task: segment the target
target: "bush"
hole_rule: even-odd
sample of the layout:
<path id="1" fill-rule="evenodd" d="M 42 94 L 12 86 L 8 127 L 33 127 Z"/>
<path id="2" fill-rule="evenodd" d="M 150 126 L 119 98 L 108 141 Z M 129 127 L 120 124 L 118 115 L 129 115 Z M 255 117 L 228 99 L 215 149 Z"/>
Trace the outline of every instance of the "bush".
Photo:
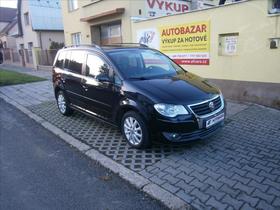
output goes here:
<path id="1" fill-rule="evenodd" d="M 50 47 L 51 50 L 58 49 L 60 49 L 64 47 L 64 43 L 60 43 L 53 41 L 52 40 Z"/>

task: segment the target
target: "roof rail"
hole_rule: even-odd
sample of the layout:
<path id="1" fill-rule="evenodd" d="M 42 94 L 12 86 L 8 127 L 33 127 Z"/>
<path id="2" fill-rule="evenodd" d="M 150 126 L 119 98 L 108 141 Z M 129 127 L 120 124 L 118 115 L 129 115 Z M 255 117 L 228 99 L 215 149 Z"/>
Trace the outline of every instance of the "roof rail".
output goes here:
<path id="1" fill-rule="evenodd" d="M 118 46 L 129 45 L 133 46 L 134 45 L 147 48 L 148 46 L 144 44 L 140 43 L 111 43 L 113 44 L 103 45 L 104 46 Z"/>
<path id="2" fill-rule="evenodd" d="M 63 49 L 73 47 L 94 47 L 100 49 L 102 48 L 98 45 L 96 44 L 79 44 L 81 45 L 76 45 L 64 46 Z"/>

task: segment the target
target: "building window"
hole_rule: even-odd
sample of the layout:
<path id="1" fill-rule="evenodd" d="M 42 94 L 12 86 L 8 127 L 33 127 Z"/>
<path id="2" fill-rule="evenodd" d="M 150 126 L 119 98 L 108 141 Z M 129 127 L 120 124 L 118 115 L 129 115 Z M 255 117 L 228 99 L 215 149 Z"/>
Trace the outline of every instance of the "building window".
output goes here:
<path id="1" fill-rule="evenodd" d="M 110 37 L 120 37 L 121 35 L 121 27 L 118 23 L 118 25 L 114 25 L 110 26 Z"/>
<path id="2" fill-rule="evenodd" d="M 269 41 L 270 49 L 278 49 L 280 44 L 280 38 L 273 38 L 269 39 Z"/>
<path id="3" fill-rule="evenodd" d="M 276 14 L 278 13 L 279 15 L 280 11 L 280 0 L 269 0 L 268 3 L 269 4 L 268 7 L 268 13 L 271 14 Z"/>
<path id="4" fill-rule="evenodd" d="M 101 34 L 102 38 L 106 38 L 119 37 L 121 36 L 121 26 L 120 24 L 117 24 L 113 25 L 102 25 L 101 28 Z"/>
<path id="5" fill-rule="evenodd" d="M 24 21 L 25 25 L 29 25 L 29 13 L 27 12 L 25 13 L 24 14 Z"/>
<path id="6" fill-rule="evenodd" d="M 238 41 L 239 33 L 231 33 L 227 34 L 220 34 L 219 37 L 219 55 L 222 56 L 232 56 L 237 55 L 237 51 Z"/>
<path id="7" fill-rule="evenodd" d="M 74 45 L 80 45 L 81 43 L 81 33 L 75 33 L 71 35 L 72 43 Z"/>
<path id="8" fill-rule="evenodd" d="M 33 46 L 33 42 L 28 42 L 28 50 L 32 50 Z"/>
<path id="9" fill-rule="evenodd" d="M 72 11 L 78 9 L 78 0 L 68 0 L 68 5 L 69 11 Z"/>

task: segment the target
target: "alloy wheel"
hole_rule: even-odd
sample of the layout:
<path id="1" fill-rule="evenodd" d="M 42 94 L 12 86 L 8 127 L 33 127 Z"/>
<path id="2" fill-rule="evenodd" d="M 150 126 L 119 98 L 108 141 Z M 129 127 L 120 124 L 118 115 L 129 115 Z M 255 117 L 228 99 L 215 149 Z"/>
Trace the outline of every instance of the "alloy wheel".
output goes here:
<path id="1" fill-rule="evenodd" d="M 58 105 L 60 112 L 64 114 L 66 111 L 66 102 L 64 96 L 61 94 L 59 94 L 57 100 Z"/>
<path id="2" fill-rule="evenodd" d="M 136 145 L 135 146 L 140 144 L 142 140 L 143 136 L 141 127 L 139 123 L 135 118 L 130 116 L 131 117 L 127 117 L 124 121 L 124 132 L 127 139 L 132 145 Z"/>

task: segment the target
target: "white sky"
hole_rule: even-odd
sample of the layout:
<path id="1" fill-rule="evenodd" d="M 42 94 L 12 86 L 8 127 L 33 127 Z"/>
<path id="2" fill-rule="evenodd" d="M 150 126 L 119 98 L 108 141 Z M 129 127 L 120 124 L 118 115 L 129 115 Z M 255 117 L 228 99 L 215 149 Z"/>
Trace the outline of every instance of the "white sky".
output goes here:
<path id="1" fill-rule="evenodd" d="M 17 6 L 17 0 L 0 0 L 0 7 L 7 7 L 16 8 Z"/>

